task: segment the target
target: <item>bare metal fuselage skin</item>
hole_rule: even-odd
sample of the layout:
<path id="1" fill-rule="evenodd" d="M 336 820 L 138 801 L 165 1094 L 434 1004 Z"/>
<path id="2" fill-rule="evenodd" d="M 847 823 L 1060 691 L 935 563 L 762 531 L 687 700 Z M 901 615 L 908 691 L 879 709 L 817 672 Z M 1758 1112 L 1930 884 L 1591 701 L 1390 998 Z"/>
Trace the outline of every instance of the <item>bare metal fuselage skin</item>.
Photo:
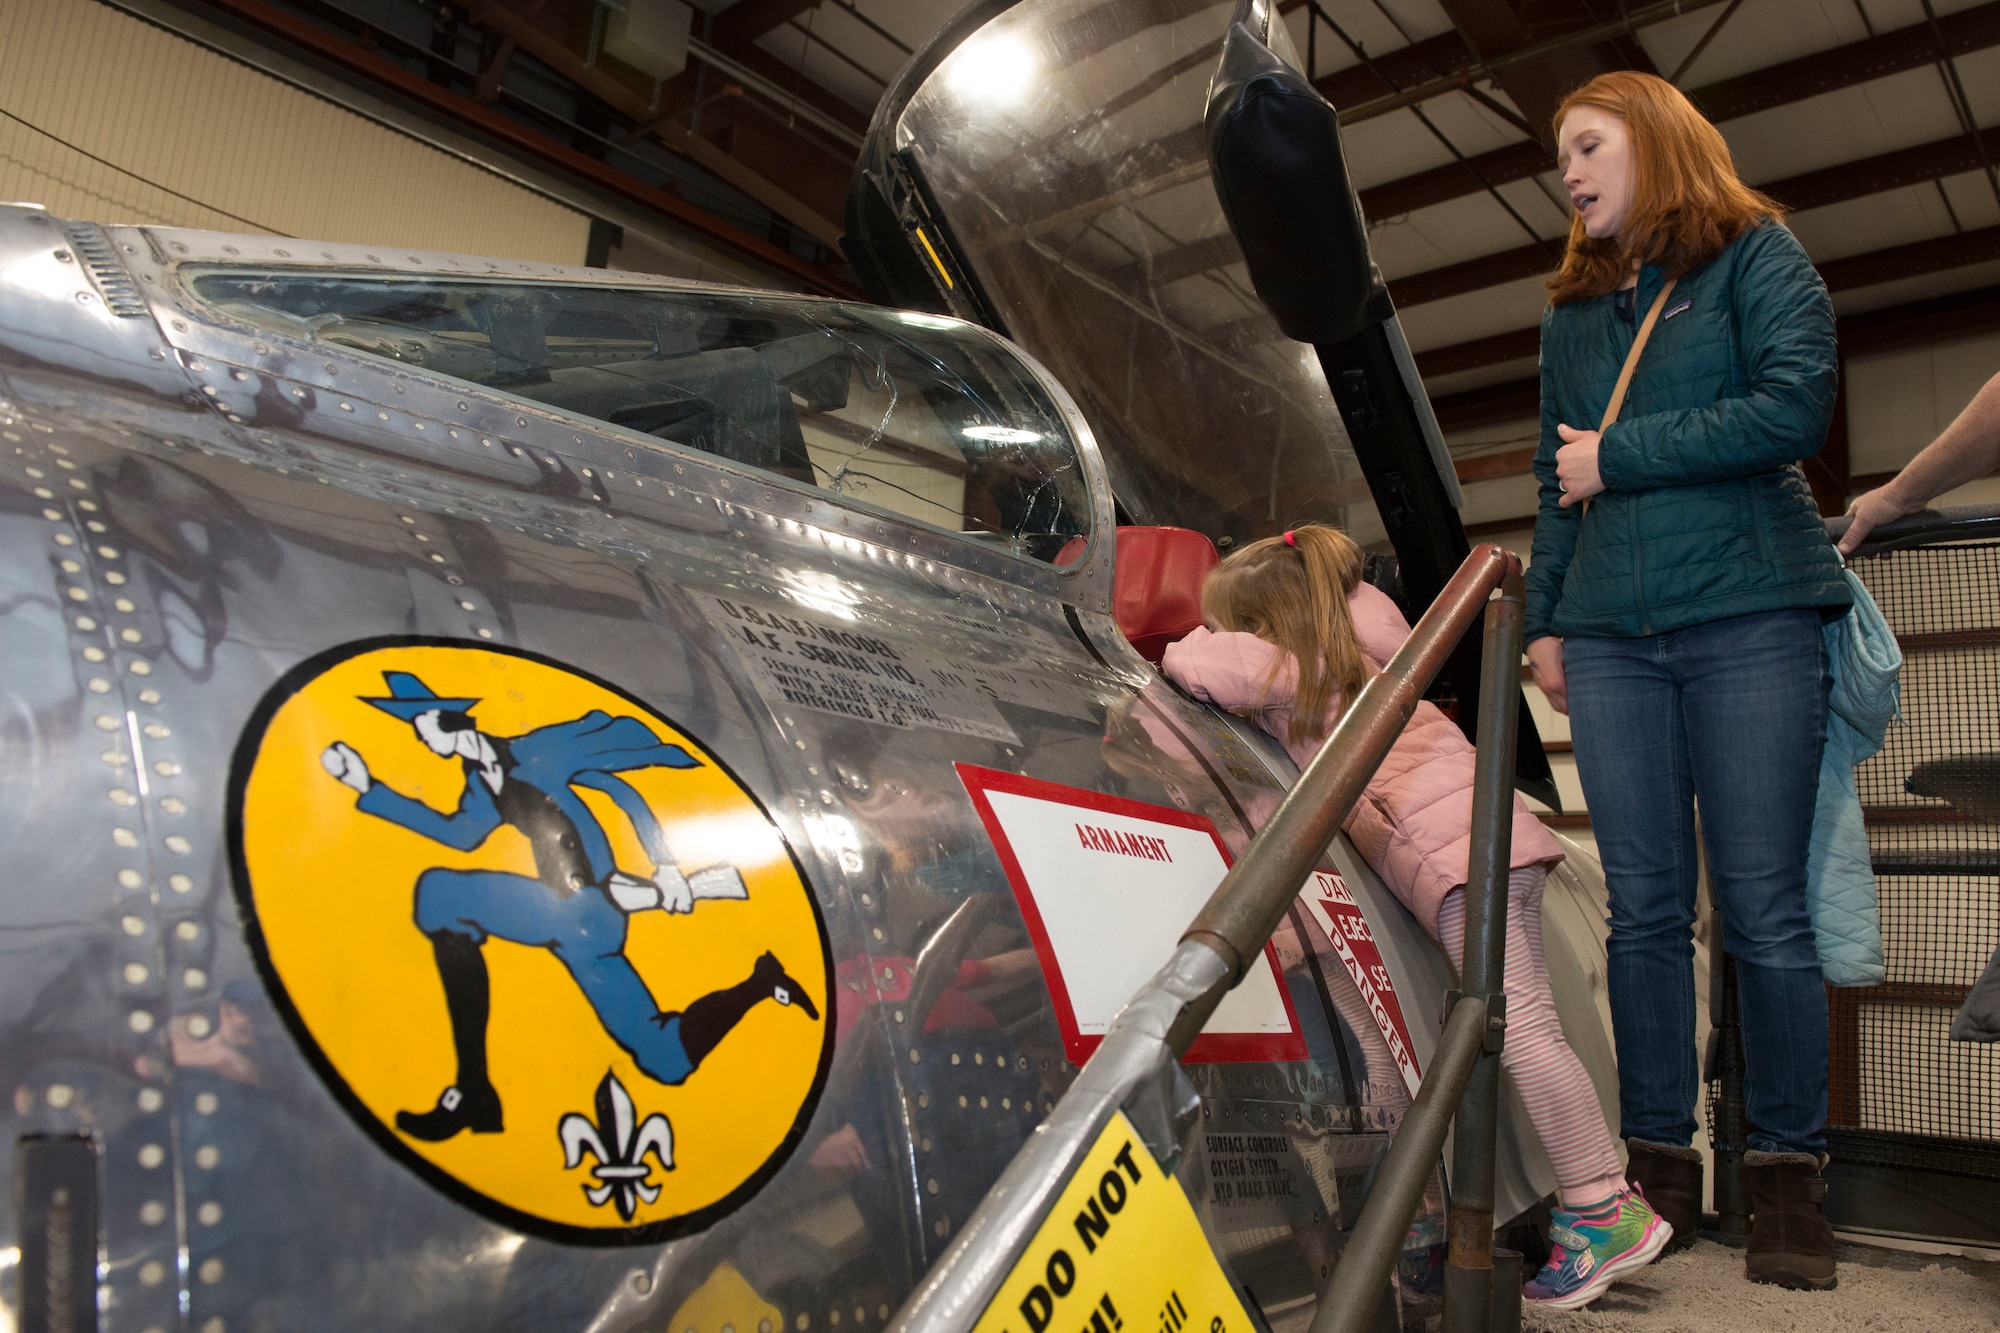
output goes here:
<path id="1" fill-rule="evenodd" d="M 965 963 L 1021 955 L 1030 943 L 1005 874 L 954 765 L 973 765 L 1203 815 L 1238 850 L 1290 777 L 1273 746 L 1168 687 L 1125 645 L 1108 613 L 1114 550 L 1110 493 L 1087 431 L 1052 383 L 1080 445 L 1095 535 L 1080 563 L 1060 568 L 811 487 L 447 376 L 233 321 L 189 296 L 183 272 L 243 265 L 450 276 L 499 270 L 483 261 L 258 238 L 123 228 L 80 232 L 31 208 L 0 208 L 0 812 L 0 1075 L 5 1145 L 70 1139 L 95 1154 L 100 1326 L 111 1329 L 667 1327 L 738 1333 L 881 1327 L 1073 1075 L 1041 971 L 962 973 Z M 763 809 L 809 890 L 826 939 L 829 1053 L 807 1116 L 758 1178 L 681 1233 L 602 1242 L 500 1219 L 392 1155 L 295 1041 L 251 951 L 230 827 L 246 737 L 277 683 L 324 653 L 373 642 L 491 645 L 607 684 L 675 727 Z M 1340 963 L 1300 922 L 1278 943 L 1312 1056 L 1303 1062 L 1195 1066 L 1209 1130 L 1284 1138 L 1294 1198 L 1203 1205 L 1230 1258 L 1279 1321 L 1300 1315 L 1401 1097 L 1365 1033 L 1348 1030 Z M 897 725 L 787 704 L 726 640 L 717 604 L 839 617 L 855 634 L 952 672 L 1000 727 Z M 1424 1056 L 1446 975 L 1440 959 L 1342 842 L 1331 857 L 1359 895 Z M 1503 1210 L 1548 1188 L 1539 1153 L 1503 1148 Z M 368 1038 L 391 1052 L 445 1020 L 434 991 Z M 1572 1012 L 1586 1013 L 1583 974 L 1556 930 L 1550 947 Z M 507 264 L 509 278 L 583 287 L 610 275 Z M 0 1255 L 22 1253 L 16 1213 L 0 1214 Z M 1596 1074 L 1609 1069 L 1595 1029 L 1577 1041 Z M 937 1018 L 943 993 L 977 1021 Z M 753 1076 L 733 1092 L 747 1106 L 763 1092 Z M 494 974 L 496 1024 L 508 981 Z"/>

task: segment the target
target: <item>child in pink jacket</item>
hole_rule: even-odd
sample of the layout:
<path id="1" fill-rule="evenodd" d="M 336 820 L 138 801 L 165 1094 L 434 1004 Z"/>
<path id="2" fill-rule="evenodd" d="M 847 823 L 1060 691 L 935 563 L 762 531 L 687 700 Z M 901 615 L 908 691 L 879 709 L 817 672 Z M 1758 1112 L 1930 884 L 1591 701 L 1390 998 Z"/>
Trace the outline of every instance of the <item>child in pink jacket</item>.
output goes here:
<path id="1" fill-rule="evenodd" d="M 1303 769 L 1361 685 L 1387 662 L 1411 631 L 1392 600 L 1361 580 L 1363 552 L 1335 528 L 1312 525 L 1242 547 L 1211 573 L 1201 595 L 1205 625 L 1165 650 L 1164 672 L 1198 698 L 1248 716 L 1279 740 Z M 1524 1298 L 1550 1308 L 1578 1309 L 1594 1300 L 1616 1280 L 1652 1262 L 1671 1237 L 1671 1229 L 1626 1182 L 1591 1082 L 1563 1036 L 1546 973 L 1541 936 L 1541 904 L 1547 868 L 1562 859 L 1563 850 L 1515 796 L 1504 986 L 1508 1001 L 1508 1032 L 1502 1060 L 1548 1153 L 1560 1187 L 1549 1263 L 1523 1289 Z M 1462 963 L 1474 769 L 1474 747 L 1433 704 L 1422 702 L 1345 822 L 1355 847 L 1456 964 Z"/>

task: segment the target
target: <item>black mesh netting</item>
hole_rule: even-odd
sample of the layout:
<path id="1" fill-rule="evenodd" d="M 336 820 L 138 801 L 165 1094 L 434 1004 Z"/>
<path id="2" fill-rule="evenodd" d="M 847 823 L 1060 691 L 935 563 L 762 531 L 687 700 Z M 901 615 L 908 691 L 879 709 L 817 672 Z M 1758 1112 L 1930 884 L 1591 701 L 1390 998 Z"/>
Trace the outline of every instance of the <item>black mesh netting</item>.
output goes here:
<path id="1" fill-rule="evenodd" d="M 1878 987 L 1830 990 L 1833 1041 L 1829 1127 L 1843 1160 L 1860 1153 L 1881 1163 L 1986 1175 L 2000 1156 L 2000 1045 L 1950 1042 L 1951 1020 L 2000 940 L 2000 543 L 1964 543 L 1881 553 L 1851 564 L 1880 607 L 1903 648 L 1901 720 L 1891 725 L 1884 748 L 1856 771 L 1873 856 L 1887 963 L 1887 981 Z M 1732 1115 L 1711 1083 L 1711 1119 L 1723 1148 Z"/>
<path id="2" fill-rule="evenodd" d="M 1901 720 L 1891 726 L 1883 749 L 1856 771 L 1875 866 L 1887 967 L 1883 986 L 1835 993 L 1832 1126 L 1926 1139 L 2000 1143 L 2000 1046 L 1950 1042 L 1946 1033 L 1959 1006 L 2000 940 L 2000 543 L 1968 543 L 1889 552 L 1854 561 L 1853 569 L 1877 601 L 1903 649 Z M 1912 1164 L 1926 1153 L 1911 1142 Z"/>

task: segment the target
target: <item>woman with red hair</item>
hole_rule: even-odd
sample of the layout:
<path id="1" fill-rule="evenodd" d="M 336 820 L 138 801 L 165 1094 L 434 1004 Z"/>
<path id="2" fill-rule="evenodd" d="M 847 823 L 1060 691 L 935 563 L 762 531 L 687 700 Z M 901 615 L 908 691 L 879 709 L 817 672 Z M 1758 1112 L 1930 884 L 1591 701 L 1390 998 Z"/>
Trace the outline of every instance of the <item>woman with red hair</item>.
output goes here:
<path id="1" fill-rule="evenodd" d="M 1806 898 L 1806 867 L 1829 685 L 1820 624 L 1851 603 L 1839 563 L 1798 463 L 1822 447 L 1837 389 L 1833 311 L 1825 288 L 1774 202 L 1741 183 L 1723 138 L 1670 83 L 1628 70 L 1600 76 L 1569 95 L 1557 112 L 1558 159 L 1576 216 L 1542 324 L 1541 502 L 1528 578 L 1527 655 L 1552 706 L 1571 715 L 1574 750 L 1610 892 L 1609 978 L 1629 1173 L 1684 1243 L 1693 1239 L 1702 1199 L 1701 1158 L 1692 1145 L 1698 1088 L 1692 943 L 1697 875 L 1694 805 L 1698 799 L 1714 898 L 1740 987 L 1754 1217 L 1745 1268 L 1750 1279 L 1819 1290 L 1835 1285 L 1832 1233 L 1822 1214 L 1829 1020 Z M 1647 336 L 1614 421 L 1606 413 L 1634 345 Z"/>

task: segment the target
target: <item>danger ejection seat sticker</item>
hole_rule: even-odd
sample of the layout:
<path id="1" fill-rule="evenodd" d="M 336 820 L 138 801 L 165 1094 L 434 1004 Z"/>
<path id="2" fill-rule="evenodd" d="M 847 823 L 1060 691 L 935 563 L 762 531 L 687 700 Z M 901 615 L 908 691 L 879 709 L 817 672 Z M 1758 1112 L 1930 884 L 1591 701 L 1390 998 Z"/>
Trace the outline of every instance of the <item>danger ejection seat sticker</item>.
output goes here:
<path id="1" fill-rule="evenodd" d="M 517 1229 L 575 1244 L 658 1242 L 704 1227 L 756 1192 L 799 1142 L 825 1082 L 832 1045 L 828 938 L 814 897 L 783 835 L 753 794 L 694 738 L 629 694 L 553 661 L 483 644 L 397 638 L 346 645 L 300 665 L 267 694 L 240 742 L 232 775 L 230 822 L 236 886 L 248 942 L 295 1037 L 357 1122 L 413 1169 L 459 1201 Z"/>
<path id="2" fill-rule="evenodd" d="M 973 1333 L 1249 1333 L 1256 1328 L 1221 1266 L 1179 1181 L 1162 1170 L 1123 1111 L 1116 1111 L 976 1325 Z"/>
<path id="3" fill-rule="evenodd" d="M 1081 1065 L 1097 1047 L 1119 1009 L 1171 956 L 1182 933 L 1229 869 L 1229 853 L 1210 820 L 1200 815 L 959 762 L 955 767 L 1001 859 L 1044 973 L 1069 1060 Z M 1306 1045 L 1274 950 L 1268 943 L 1219 1006 L 1184 1058 L 1194 1062 L 1281 1062 L 1307 1059 Z"/>
<path id="4" fill-rule="evenodd" d="M 1420 1088 L 1421 1072 L 1393 982 L 1359 904 L 1340 874 L 1315 870 L 1300 896 L 1335 951 L 1367 1005 L 1412 1098 Z"/>

